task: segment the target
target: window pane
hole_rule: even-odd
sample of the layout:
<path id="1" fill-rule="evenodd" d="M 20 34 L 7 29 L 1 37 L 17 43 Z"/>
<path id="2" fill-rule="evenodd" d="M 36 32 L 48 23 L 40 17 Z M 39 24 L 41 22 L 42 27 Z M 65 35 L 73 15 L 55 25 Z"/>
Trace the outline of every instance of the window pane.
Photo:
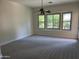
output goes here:
<path id="1" fill-rule="evenodd" d="M 70 21 L 71 19 L 71 13 L 65 13 L 67 14 L 63 14 L 63 21 Z"/>
<path id="2" fill-rule="evenodd" d="M 53 28 L 53 15 L 47 15 L 47 28 Z"/>
<path id="3" fill-rule="evenodd" d="M 55 14 L 53 15 L 47 15 L 47 28 L 59 28 L 59 23 L 60 15 L 59 14 Z"/>
<path id="4" fill-rule="evenodd" d="M 59 22 L 54 22 L 54 26 L 53 24 L 54 28 L 59 28 Z"/>
<path id="5" fill-rule="evenodd" d="M 63 29 L 70 29 L 70 22 L 64 21 L 63 24 Z"/>
<path id="6" fill-rule="evenodd" d="M 44 28 L 44 15 L 40 15 L 39 18 L 39 28 Z"/>
<path id="7" fill-rule="evenodd" d="M 54 25 L 53 23 L 54 28 L 59 28 L 59 23 L 60 15 L 59 14 L 55 14 L 54 17 Z"/>
<path id="8" fill-rule="evenodd" d="M 70 28 L 71 20 L 71 13 L 64 13 L 63 16 L 63 29 L 72 29 Z"/>

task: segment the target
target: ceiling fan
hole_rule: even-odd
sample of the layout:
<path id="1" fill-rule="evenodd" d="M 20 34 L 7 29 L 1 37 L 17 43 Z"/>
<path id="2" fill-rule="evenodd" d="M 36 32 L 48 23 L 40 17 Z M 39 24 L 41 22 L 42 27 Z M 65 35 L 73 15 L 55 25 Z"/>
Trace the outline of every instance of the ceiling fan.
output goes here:
<path id="1" fill-rule="evenodd" d="M 40 14 L 41 15 L 45 15 L 47 13 L 51 13 L 51 11 L 49 10 L 44 10 L 43 4 L 43 0 L 41 0 L 41 9 L 39 10 Z"/>

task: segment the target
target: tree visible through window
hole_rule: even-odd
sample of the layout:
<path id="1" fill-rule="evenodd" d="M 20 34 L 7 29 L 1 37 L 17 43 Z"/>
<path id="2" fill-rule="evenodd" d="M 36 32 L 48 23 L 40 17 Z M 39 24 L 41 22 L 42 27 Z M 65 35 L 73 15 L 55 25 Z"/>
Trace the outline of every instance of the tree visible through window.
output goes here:
<path id="1" fill-rule="evenodd" d="M 70 30 L 71 28 L 71 13 L 63 13 L 63 29 L 67 29 Z"/>
<path id="2" fill-rule="evenodd" d="M 47 15 L 47 28 L 53 28 L 53 15 Z"/>
<path id="3" fill-rule="evenodd" d="M 71 18 L 72 20 L 71 16 L 72 18 L 72 13 L 70 12 L 67 13 L 60 13 L 45 15 L 39 15 L 39 21 L 38 22 L 40 30 L 41 28 L 44 29 L 44 28 L 47 29 L 58 29 L 63 30 L 61 29 L 70 30 L 71 28 Z M 62 14 L 62 18 L 61 15 L 61 14 Z"/>
<path id="4" fill-rule="evenodd" d="M 44 28 L 44 15 L 39 15 L 39 28 Z"/>
<path id="5" fill-rule="evenodd" d="M 47 28 L 59 28 L 59 26 L 60 14 L 56 14 L 52 15 L 47 15 Z"/>

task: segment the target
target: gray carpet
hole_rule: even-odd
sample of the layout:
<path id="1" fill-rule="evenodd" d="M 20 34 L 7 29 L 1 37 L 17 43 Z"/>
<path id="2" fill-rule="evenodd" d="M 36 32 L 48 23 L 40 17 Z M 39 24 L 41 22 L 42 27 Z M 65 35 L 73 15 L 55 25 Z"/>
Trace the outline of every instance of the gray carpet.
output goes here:
<path id="1" fill-rule="evenodd" d="M 79 59 L 79 42 L 77 40 L 71 39 L 57 38 L 53 37 L 41 36 L 32 36 L 19 40 L 16 41 L 3 46 L 2 45 L 1 51 L 4 57 L 5 56 L 9 56 L 11 57 L 6 59 Z"/>

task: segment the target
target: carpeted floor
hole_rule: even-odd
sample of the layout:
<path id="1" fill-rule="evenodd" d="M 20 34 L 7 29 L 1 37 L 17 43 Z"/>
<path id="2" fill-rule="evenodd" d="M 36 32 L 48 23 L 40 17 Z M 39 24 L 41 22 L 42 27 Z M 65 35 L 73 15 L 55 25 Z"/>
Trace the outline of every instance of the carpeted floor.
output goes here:
<path id="1" fill-rule="evenodd" d="M 1 47 L 1 51 L 4 56 L 10 56 L 10 57 L 6 59 L 79 59 L 79 42 L 77 40 L 71 39 L 57 38 L 53 37 L 41 36 L 31 36 L 20 40 L 18 40 L 16 41 L 8 44 Z"/>

